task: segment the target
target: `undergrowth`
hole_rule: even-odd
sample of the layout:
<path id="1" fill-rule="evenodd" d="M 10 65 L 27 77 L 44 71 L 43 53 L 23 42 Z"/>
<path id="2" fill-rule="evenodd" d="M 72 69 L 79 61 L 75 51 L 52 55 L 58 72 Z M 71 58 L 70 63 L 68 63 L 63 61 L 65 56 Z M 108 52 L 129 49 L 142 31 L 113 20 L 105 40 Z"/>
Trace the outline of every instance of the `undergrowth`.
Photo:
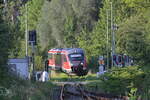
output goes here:
<path id="1" fill-rule="evenodd" d="M 4 89 L 8 92 L 4 93 L 6 94 L 0 95 L 0 100 L 50 100 L 52 92 L 51 90 L 57 86 L 55 85 L 50 82 L 44 82 L 46 83 L 38 82 L 32 82 L 28 80 L 23 80 L 17 77 L 7 76 L 7 78 L 3 80 L 3 83 L 6 83 L 4 84 L 0 84 L 0 89 Z"/>
<path id="2" fill-rule="evenodd" d="M 136 66 L 131 66 L 122 68 L 115 67 L 113 68 L 99 78 L 102 80 L 101 88 L 107 93 L 110 93 L 120 95 L 124 95 L 128 96 L 133 100 L 138 98 L 142 98 L 144 100 L 150 100 L 150 72 L 148 71 L 143 70 L 142 67 Z"/>

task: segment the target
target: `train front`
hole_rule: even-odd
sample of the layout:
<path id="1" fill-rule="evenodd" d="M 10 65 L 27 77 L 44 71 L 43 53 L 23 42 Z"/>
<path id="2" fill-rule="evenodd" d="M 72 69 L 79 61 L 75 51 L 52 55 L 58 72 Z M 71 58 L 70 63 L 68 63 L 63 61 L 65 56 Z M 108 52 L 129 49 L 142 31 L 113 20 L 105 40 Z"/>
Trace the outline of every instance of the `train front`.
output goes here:
<path id="1" fill-rule="evenodd" d="M 68 54 L 68 57 L 69 59 L 72 72 L 79 76 L 83 76 L 87 74 L 87 68 L 86 59 L 83 51 L 79 50 L 79 51 L 74 52 L 76 53 L 72 53 Z"/>

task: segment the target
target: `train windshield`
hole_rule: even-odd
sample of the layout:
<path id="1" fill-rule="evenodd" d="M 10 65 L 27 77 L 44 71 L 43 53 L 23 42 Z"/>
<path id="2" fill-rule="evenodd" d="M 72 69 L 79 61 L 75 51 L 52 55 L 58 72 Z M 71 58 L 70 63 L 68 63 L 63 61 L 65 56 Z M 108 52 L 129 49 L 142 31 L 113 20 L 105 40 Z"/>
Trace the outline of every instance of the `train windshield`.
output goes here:
<path id="1" fill-rule="evenodd" d="M 84 59 L 84 55 L 82 54 L 69 54 L 69 59 L 72 61 L 82 61 Z"/>

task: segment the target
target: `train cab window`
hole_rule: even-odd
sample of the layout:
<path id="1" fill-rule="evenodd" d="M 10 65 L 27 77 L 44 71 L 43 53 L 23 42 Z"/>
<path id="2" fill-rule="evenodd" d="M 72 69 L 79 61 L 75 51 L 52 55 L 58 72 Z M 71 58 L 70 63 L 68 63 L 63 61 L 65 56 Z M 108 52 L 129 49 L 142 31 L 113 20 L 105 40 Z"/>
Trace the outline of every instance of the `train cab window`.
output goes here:
<path id="1" fill-rule="evenodd" d="M 82 61 L 84 59 L 84 55 L 82 54 L 69 54 L 69 59 L 72 61 Z"/>
<path id="2" fill-rule="evenodd" d="M 48 59 L 52 59 L 52 54 L 50 52 L 48 55 Z"/>
<path id="3" fill-rule="evenodd" d="M 67 59 L 65 55 L 63 53 L 62 56 L 63 62 L 67 62 Z"/>

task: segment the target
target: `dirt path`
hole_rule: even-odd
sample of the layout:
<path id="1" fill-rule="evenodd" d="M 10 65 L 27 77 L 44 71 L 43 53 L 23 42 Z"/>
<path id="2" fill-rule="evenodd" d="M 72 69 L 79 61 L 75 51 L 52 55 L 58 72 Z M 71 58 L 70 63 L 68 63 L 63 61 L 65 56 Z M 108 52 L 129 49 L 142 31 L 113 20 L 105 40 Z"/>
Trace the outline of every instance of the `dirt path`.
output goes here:
<path id="1" fill-rule="evenodd" d="M 89 82 L 53 82 L 51 83 L 56 84 L 60 86 L 67 85 L 80 85 L 78 84 L 82 85 L 85 85 L 91 83 Z"/>

